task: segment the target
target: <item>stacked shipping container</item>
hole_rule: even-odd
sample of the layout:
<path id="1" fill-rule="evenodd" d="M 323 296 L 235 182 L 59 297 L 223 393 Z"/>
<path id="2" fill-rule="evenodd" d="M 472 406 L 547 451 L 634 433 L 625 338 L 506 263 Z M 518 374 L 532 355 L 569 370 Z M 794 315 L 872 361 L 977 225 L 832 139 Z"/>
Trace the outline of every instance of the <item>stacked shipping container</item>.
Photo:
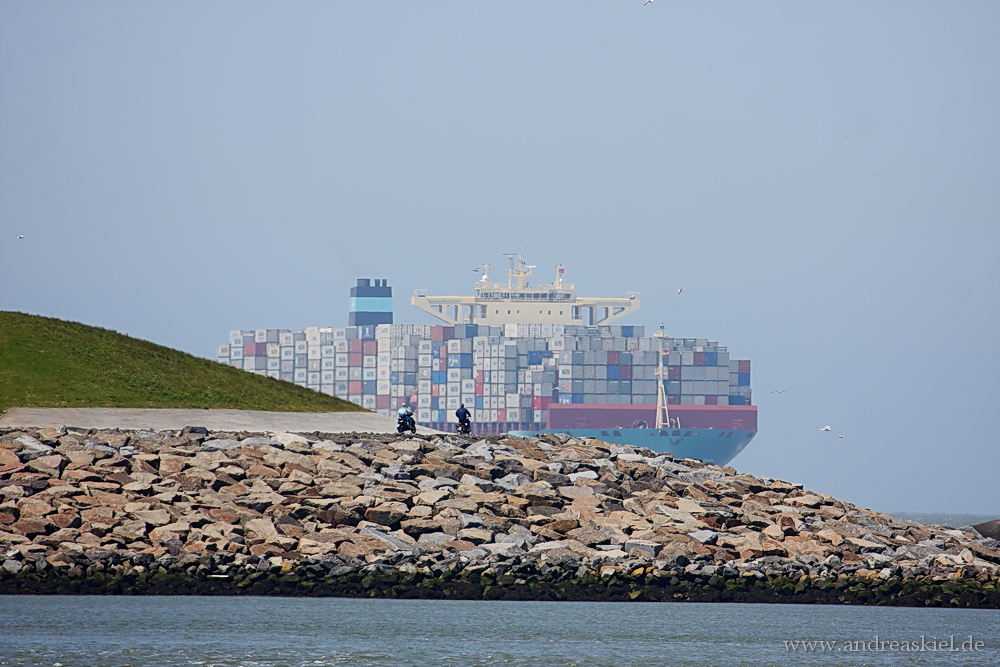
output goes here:
<path id="1" fill-rule="evenodd" d="M 511 325 L 491 327 L 472 325 L 445 326 L 384 324 L 357 327 L 231 331 L 229 344 L 218 346 L 217 361 L 337 396 L 383 414 L 390 415 L 403 403 L 415 409 L 418 423 L 445 429 L 461 403 L 471 410 L 481 433 L 545 427 L 550 404 L 655 405 L 657 349 L 664 348 L 667 403 L 679 405 L 751 405 L 750 360 L 731 360 L 726 348 L 706 339 L 646 338 L 642 326 Z"/>

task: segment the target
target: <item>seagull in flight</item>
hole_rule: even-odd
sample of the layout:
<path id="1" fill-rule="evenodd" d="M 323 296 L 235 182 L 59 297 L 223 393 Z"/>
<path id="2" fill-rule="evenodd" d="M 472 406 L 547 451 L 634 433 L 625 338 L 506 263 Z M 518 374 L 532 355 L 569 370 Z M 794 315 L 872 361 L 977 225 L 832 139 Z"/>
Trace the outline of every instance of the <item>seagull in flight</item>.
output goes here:
<path id="1" fill-rule="evenodd" d="M 822 431 L 830 431 L 832 430 L 830 426 L 828 425 L 820 429 Z"/>
<path id="2" fill-rule="evenodd" d="M 18 239 L 22 239 L 24 238 L 24 234 L 22 234 L 17 237 Z"/>
<path id="3" fill-rule="evenodd" d="M 652 3 L 654 1 L 652 0 L 646 0 L 646 1 L 643 6 L 645 6 Z"/>
<path id="4" fill-rule="evenodd" d="M 770 393 L 789 393 L 785 390 L 775 390 Z"/>
<path id="5" fill-rule="evenodd" d="M 840 435 L 842 436 L 838 436 L 839 439 L 844 439 L 844 436 Z"/>
<path id="6" fill-rule="evenodd" d="M 681 288 L 677 290 L 677 293 L 678 295 L 687 290 L 684 289 L 686 288 Z M 651 1 L 653 0 L 649 0 Z"/>

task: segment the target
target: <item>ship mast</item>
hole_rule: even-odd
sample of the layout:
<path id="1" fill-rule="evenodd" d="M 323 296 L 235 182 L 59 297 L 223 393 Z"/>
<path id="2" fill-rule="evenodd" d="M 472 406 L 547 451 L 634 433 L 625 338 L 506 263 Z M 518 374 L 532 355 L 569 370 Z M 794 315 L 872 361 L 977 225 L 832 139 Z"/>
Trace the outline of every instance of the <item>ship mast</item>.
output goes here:
<path id="1" fill-rule="evenodd" d="M 658 366 L 656 371 L 657 383 L 657 405 L 655 425 L 655 429 L 670 428 L 671 423 L 664 385 L 666 374 L 664 373 L 663 358 L 664 354 L 663 345 L 663 340 L 666 336 L 662 324 L 660 330 L 655 336 L 658 340 Z M 679 420 L 677 420 L 677 425 L 679 428 Z"/>

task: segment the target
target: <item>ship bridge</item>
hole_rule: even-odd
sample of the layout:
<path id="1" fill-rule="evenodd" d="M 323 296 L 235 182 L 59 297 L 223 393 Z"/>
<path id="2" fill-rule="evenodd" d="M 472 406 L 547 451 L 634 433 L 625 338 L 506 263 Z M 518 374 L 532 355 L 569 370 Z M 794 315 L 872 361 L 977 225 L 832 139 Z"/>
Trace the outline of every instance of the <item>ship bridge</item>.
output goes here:
<path id="1" fill-rule="evenodd" d="M 489 264 L 482 265 L 483 277 L 476 283 L 474 296 L 430 296 L 423 290 L 415 290 L 411 300 L 411 304 L 450 325 L 470 323 L 494 326 L 509 324 L 527 324 L 606 325 L 637 310 L 641 305 L 638 292 L 628 292 L 624 298 L 602 298 L 576 297 L 574 285 L 564 283 L 565 268 L 557 265 L 553 282 L 546 285 L 532 285 L 528 280 L 533 274 L 534 266 L 526 265 L 520 252 L 508 255 L 509 264 L 506 282 L 491 282 Z"/>

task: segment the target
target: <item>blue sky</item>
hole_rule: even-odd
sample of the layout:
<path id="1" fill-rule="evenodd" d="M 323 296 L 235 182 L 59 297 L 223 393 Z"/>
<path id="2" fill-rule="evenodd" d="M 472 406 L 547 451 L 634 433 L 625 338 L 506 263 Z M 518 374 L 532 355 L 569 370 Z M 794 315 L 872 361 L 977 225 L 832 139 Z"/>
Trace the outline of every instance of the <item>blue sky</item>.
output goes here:
<path id="1" fill-rule="evenodd" d="M 1000 371 L 995 357 L 1000 303 L 1000 5 L 989 3 L 630 2 L 384 3 L 0 3 L 0 308 L 80 320 L 209 357 L 231 329 L 346 325 L 348 292 L 357 277 L 386 277 L 395 290 L 396 321 L 429 322 L 407 302 L 413 288 L 451 294 L 470 292 L 476 266 L 521 248 L 544 278 L 561 262 L 581 294 L 608 297 L 639 290 L 644 306 L 629 323 L 666 327 L 670 335 L 716 339 L 740 358 L 751 358 L 761 434 L 734 463 L 740 470 L 787 479 L 881 511 L 1000 512 L 996 408 L 1000 400 Z"/>

